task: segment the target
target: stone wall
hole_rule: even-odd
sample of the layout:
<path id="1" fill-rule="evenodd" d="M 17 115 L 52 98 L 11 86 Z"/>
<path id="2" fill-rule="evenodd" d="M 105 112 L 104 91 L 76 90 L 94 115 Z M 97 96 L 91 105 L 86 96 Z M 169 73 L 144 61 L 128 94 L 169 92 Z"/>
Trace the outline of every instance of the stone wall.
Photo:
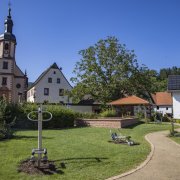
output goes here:
<path id="1" fill-rule="evenodd" d="M 114 128 L 121 128 L 136 124 L 137 122 L 138 124 L 138 119 L 136 118 L 126 118 L 122 119 L 118 118 L 105 118 L 103 119 L 79 119 L 75 121 L 75 125 L 78 126 L 86 126 L 97 127 Z"/>

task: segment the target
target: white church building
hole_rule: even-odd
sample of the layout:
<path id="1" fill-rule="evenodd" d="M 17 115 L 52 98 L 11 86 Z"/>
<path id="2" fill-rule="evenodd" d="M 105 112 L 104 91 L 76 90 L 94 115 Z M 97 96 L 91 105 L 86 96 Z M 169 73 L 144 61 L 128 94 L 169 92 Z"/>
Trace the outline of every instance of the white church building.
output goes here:
<path id="1" fill-rule="evenodd" d="M 55 63 L 52 65 L 40 75 L 36 81 L 28 88 L 27 97 L 27 102 L 38 103 L 63 103 L 61 104 L 71 103 L 71 101 L 67 95 L 64 93 L 67 91 L 71 91 L 72 87 L 62 72 L 62 69 L 58 67 L 56 63 Z"/>

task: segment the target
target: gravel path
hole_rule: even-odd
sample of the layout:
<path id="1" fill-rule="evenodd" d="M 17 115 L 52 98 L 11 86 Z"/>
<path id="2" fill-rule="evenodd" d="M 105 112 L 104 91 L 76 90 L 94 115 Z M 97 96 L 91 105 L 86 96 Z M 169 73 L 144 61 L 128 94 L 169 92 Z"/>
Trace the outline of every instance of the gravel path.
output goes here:
<path id="1" fill-rule="evenodd" d="M 167 137 L 168 132 L 170 131 L 163 131 L 161 132 L 157 132 L 149 134 L 146 136 L 149 142 L 154 145 L 154 152 L 151 158 L 151 159 L 145 166 L 138 170 L 124 177 L 116 176 L 117 177 L 108 178 L 114 180 L 114 179 L 125 180 L 180 180 L 180 145 L 176 143 Z M 180 131 L 180 129 L 177 130 Z"/>

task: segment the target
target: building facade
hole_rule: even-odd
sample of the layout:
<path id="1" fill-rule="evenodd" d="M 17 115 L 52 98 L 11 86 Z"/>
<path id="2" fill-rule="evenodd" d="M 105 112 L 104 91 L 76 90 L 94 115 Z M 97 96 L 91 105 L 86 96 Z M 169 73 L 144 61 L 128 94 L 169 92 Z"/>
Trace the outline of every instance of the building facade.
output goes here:
<path id="1" fill-rule="evenodd" d="M 8 102 L 15 103 L 26 101 L 26 93 L 28 80 L 25 72 L 25 74 L 24 74 L 17 65 L 16 62 L 15 58 L 16 46 L 17 44 L 15 35 L 13 33 L 13 22 L 11 16 L 11 8 L 9 8 L 9 13 L 5 21 L 4 26 L 5 24 L 5 29 L 4 33 L 0 35 L 0 97 L 1 97 L 5 98 Z"/>
<path id="2" fill-rule="evenodd" d="M 180 119 L 180 75 L 170 75 L 168 78 L 168 91 L 172 94 L 173 106 L 173 118 L 176 119 Z"/>
<path id="3" fill-rule="evenodd" d="M 165 114 L 170 115 L 172 115 L 173 111 L 173 101 L 171 95 L 171 93 L 167 92 L 156 92 L 156 93 L 151 95 L 153 100 L 153 109 L 155 112 L 159 112 L 160 113 L 164 116 Z"/>
<path id="4" fill-rule="evenodd" d="M 61 104 L 71 103 L 71 101 L 65 92 L 67 91 L 71 91 L 72 87 L 63 74 L 61 70 L 57 65 L 55 62 L 53 65 L 52 65 L 40 75 L 36 81 L 28 88 L 27 96 L 27 100 L 28 102 L 39 103 L 63 103 Z"/>

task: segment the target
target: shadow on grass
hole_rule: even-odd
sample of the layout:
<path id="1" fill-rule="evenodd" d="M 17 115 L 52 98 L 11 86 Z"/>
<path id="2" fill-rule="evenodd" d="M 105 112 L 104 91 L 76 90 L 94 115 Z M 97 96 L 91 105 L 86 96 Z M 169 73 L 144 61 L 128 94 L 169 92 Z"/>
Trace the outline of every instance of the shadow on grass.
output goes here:
<path id="1" fill-rule="evenodd" d="M 78 157 L 80 158 L 69 158 L 54 160 L 54 162 L 59 163 L 61 164 L 59 164 L 60 166 L 58 168 L 66 169 L 66 164 L 79 164 L 83 163 L 82 164 L 86 163 L 86 166 L 92 164 L 97 163 L 101 163 L 105 160 L 108 160 L 108 158 L 100 157 L 90 157 L 84 158 Z"/>
<path id="2" fill-rule="evenodd" d="M 139 121 L 139 122 L 133 125 L 132 125 L 125 127 L 121 128 L 124 129 L 132 129 L 136 127 L 137 126 L 142 125 L 140 124 L 145 124 L 145 122 L 141 121 Z"/>
<path id="3" fill-rule="evenodd" d="M 13 139 L 17 139 L 15 140 L 24 139 L 36 139 L 39 137 L 37 136 L 27 136 L 21 135 L 17 135 L 12 138 Z M 55 139 L 52 137 L 46 137 L 42 136 L 43 139 Z"/>
<path id="4" fill-rule="evenodd" d="M 103 162 L 104 164 L 103 160 L 107 160 L 109 158 L 97 157 L 91 157 L 83 158 L 79 157 L 81 158 L 68 158 L 49 161 L 46 163 L 41 163 L 40 169 L 39 167 L 38 169 L 37 162 L 32 163 L 29 159 L 20 162 L 20 163 L 17 170 L 19 171 L 17 172 L 23 172 L 32 175 L 46 175 L 61 174 L 61 175 L 65 174 L 65 169 L 67 169 L 67 164 L 75 164 L 77 170 L 79 166 L 80 168 L 94 165 L 94 164 Z"/>
<path id="5" fill-rule="evenodd" d="M 36 139 L 39 137 L 37 136 L 27 136 L 21 135 L 23 136 L 19 135 L 17 135 L 13 136 L 13 137 L 8 139 L 4 138 L 0 139 L 0 142 L 4 141 L 3 142 L 5 141 L 14 140 L 18 140 L 25 139 L 23 140 L 28 139 Z M 54 139 L 54 137 L 41 137 L 44 139 Z"/>

